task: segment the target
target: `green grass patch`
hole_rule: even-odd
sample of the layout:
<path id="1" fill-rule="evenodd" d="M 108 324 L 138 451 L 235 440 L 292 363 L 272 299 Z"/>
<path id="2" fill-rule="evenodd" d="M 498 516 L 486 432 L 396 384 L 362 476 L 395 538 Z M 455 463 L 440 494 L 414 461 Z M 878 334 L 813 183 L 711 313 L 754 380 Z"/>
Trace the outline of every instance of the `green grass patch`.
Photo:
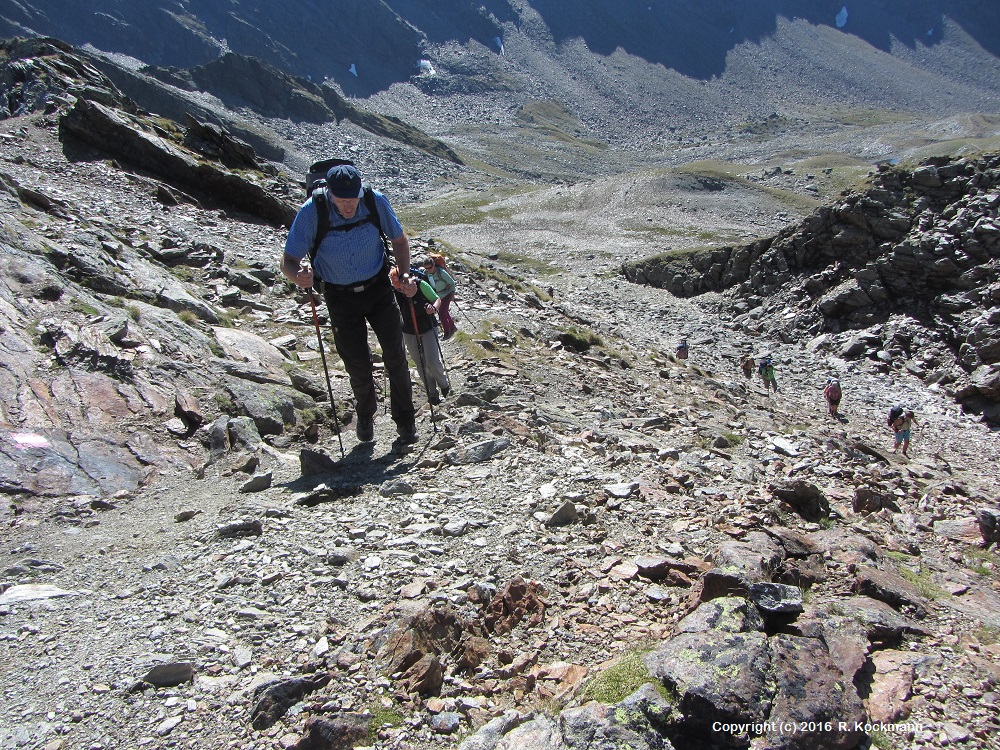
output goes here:
<path id="1" fill-rule="evenodd" d="M 704 245 L 697 245 L 697 246 L 682 248 L 674 248 L 640 260 L 639 263 L 645 263 L 649 262 L 658 263 L 666 261 L 686 261 L 699 254 L 709 252 L 720 249 L 720 246 Z"/>
<path id="2" fill-rule="evenodd" d="M 534 294 L 541 301 L 548 301 L 552 298 L 548 293 L 540 288 L 536 285 L 518 279 L 500 270 L 491 267 L 483 266 L 469 266 L 471 271 L 480 275 L 486 279 L 491 279 L 500 283 L 517 292 Z"/>
<path id="3" fill-rule="evenodd" d="M 633 651 L 626 654 L 604 670 L 589 680 L 581 692 L 581 698 L 585 701 L 592 700 L 609 705 L 619 703 L 647 683 L 654 684 L 663 697 L 672 703 L 676 704 L 676 696 L 672 695 L 662 683 L 652 677 L 641 658 L 643 651 Z"/>
<path id="4" fill-rule="evenodd" d="M 177 266 L 168 267 L 168 271 L 179 280 L 187 282 L 194 281 L 198 273 L 197 269 L 187 266 L 179 265 Z"/>
<path id="5" fill-rule="evenodd" d="M 508 352 L 498 351 L 492 342 L 491 332 L 496 321 L 488 319 L 481 322 L 478 332 L 469 332 L 459 328 L 452 337 L 452 341 L 463 346 L 468 356 L 477 361 L 499 358 L 503 363 L 510 364 L 512 358 Z"/>
<path id="6" fill-rule="evenodd" d="M 894 750 L 895 746 L 887 733 L 880 730 L 875 730 L 869 733 L 869 737 L 872 747 L 879 748 L 879 750 Z"/>
<path id="7" fill-rule="evenodd" d="M 198 324 L 199 319 L 195 313 L 189 310 L 183 310 L 178 313 L 178 317 L 181 321 L 190 326 L 194 327 Z"/>
<path id="8" fill-rule="evenodd" d="M 583 137 L 579 120 L 569 109 L 559 102 L 551 100 L 536 100 L 523 104 L 516 113 L 516 118 L 537 133 L 542 133 L 555 140 L 572 144 L 578 144 L 590 147 L 604 149 L 606 145 L 594 140 Z"/>
<path id="9" fill-rule="evenodd" d="M 567 326 L 562 328 L 558 338 L 563 345 L 580 352 L 585 352 L 589 350 L 593 347 L 600 347 L 604 346 L 604 342 L 602 338 L 594 332 L 589 330 L 585 330 L 575 326 Z"/>
<path id="10" fill-rule="evenodd" d="M 922 570 L 914 570 L 904 565 L 897 568 L 901 577 L 915 587 L 922 596 L 930 600 L 937 600 L 945 597 L 946 593 L 932 582 L 929 574 Z"/>
<path id="11" fill-rule="evenodd" d="M 646 222 L 637 221 L 623 222 L 622 228 L 628 231 L 644 237 L 646 242 L 652 243 L 668 241 L 682 240 L 695 241 L 700 246 L 735 246 L 746 244 L 754 235 L 739 230 L 717 229 L 707 229 L 703 226 L 671 224 L 666 226 L 656 226 Z"/>
<path id="12" fill-rule="evenodd" d="M 379 731 L 386 726 L 393 727 L 401 726 L 404 720 L 402 713 L 394 707 L 389 707 L 383 706 L 380 702 L 370 706 L 369 711 L 373 716 L 369 724 L 368 738 L 370 743 L 374 744 L 378 737 Z"/>
<path id="13" fill-rule="evenodd" d="M 995 576 L 1000 568 L 1000 556 L 988 550 L 972 547 L 964 552 L 964 556 L 968 561 L 968 565 L 969 569 L 982 576 Z"/>
<path id="14" fill-rule="evenodd" d="M 71 308 L 75 311 L 88 316 L 97 316 L 101 314 L 101 311 L 95 306 L 78 299 L 72 299 Z"/>
<path id="15" fill-rule="evenodd" d="M 814 198 L 784 189 L 767 186 L 757 185 L 756 187 L 792 209 L 801 213 L 810 213 L 824 203 L 820 199 Z"/>
<path id="16" fill-rule="evenodd" d="M 716 160 L 696 160 L 675 168 L 677 173 L 701 177 L 707 177 L 727 181 L 745 182 L 745 179 L 741 177 L 751 168 L 747 165 Z"/>
<path id="17" fill-rule="evenodd" d="M 488 195 L 468 192 L 454 193 L 438 199 L 417 205 L 401 207 L 397 214 L 403 224 L 414 233 L 426 232 L 437 226 L 450 226 L 467 224 L 478 225 L 488 219 L 502 220 L 511 218 L 511 210 L 505 206 L 494 205 L 507 196 L 530 192 L 538 188 L 525 188 L 510 190 L 503 194 L 492 192 Z"/>
<path id="18" fill-rule="evenodd" d="M 743 175 L 756 170 L 746 165 L 713 160 L 702 160 L 691 162 L 676 169 L 677 173 L 720 180 L 734 184 L 745 189 L 759 191 L 801 213 L 809 213 L 821 204 L 820 200 L 785 189 L 767 186 L 748 179 Z"/>
<path id="19" fill-rule="evenodd" d="M 213 397 L 216 405 L 223 414 L 232 415 L 236 413 L 236 406 L 229 393 L 227 392 L 216 392 Z"/>
<path id="20" fill-rule="evenodd" d="M 324 423 L 325 419 L 325 413 L 316 407 L 307 407 L 309 408 L 302 409 L 299 415 L 301 423 L 306 424 Z"/>
<path id="21" fill-rule="evenodd" d="M 984 152 L 994 152 L 1000 149 L 1000 136 L 990 137 L 971 137 L 930 142 L 912 151 L 905 164 L 911 167 L 930 157 L 937 156 L 947 156 L 967 158 L 972 158 Z"/>
<path id="22" fill-rule="evenodd" d="M 867 127 L 910 122 L 914 119 L 912 115 L 890 110 L 858 109 L 833 109 L 828 111 L 825 120 L 836 124 Z"/>
<path id="23" fill-rule="evenodd" d="M 559 102 L 552 100 L 535 100 L 523 104 L 515 114 L 518 119 L 530 125 L 547 124 L 568 131 L 579 127 L 579 121 L 569 109 Z"/>
<path id="24" fill-rule="evenodd" d="M 503 250 L 498 252 L 497 256 L 499 261 L 505 264 L 514 265 L 527 270 L 538 275 L 546 276 L 558 273 L 560 269 L 554 268 L 551 264 L 524 254 Z"/>
<path id="25" fill-rule="evenodd" d="M 1000 629 L 985 625 L 979 625 L 972 633 L 982 645 L 993 645 L 1000 642 Z"/>

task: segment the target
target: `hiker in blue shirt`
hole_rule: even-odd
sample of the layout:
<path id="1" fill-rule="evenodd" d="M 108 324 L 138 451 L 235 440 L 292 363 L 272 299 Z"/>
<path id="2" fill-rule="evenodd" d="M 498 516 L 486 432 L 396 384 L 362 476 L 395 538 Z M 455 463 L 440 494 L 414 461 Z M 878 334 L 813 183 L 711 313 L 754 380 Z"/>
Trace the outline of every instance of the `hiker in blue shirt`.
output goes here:
<path id="1" fill-rule="evenodd" d="M 364 442 L 373 440 L 377 401 L 372 353 L 368 343 L 367 325 L 371 327 L 381 345 L 390 394 L 390 412 L 402 440 L 413 441 L 417 435 L 410 377 L 400 324 L 400 313 L 388 276 L 389 264 L 379 227 L 390 240 L 397 267 L 410 269 L 410 250 L 408 240 L 387 198 L 377 191 L 372 191 L 378 216 L 378 227 L 363 199 L 365 192 L 360 174 L 354 166 L 340 164 L 331 168 L 327 174 L 325 192 L 328 210 L 330 231 L 320 240 L 312 268 L 307 261 L 319 228 L 319 215 L 312 197 L 299 209 L 286 240 L 281 270 L 288 279 L 304 290 L 312 287 L 316 278 L 322 280 L 337 351 L 345 366 L 356 402 L 358 439 Z"/>

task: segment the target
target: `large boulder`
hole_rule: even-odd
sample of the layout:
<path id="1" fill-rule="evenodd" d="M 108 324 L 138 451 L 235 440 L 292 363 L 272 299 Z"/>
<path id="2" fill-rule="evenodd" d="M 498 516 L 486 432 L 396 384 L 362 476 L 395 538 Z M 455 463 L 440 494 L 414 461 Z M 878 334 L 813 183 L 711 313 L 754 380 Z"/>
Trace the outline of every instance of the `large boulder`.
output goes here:
<path id="1" fill-rule="evenodd" d="M 296 206 L 272 195 L 260 185 L 219 165 L 198 159 L 190 152 L 151 131 L 142 119 L 121 110 L 81 98 L 60 118 L 60 129 L 64 138 L 79 140 L 198 194 L 208 194 L 212 199 L 259 217 L 276 225 L 290 225 L 296 213 Z"/>

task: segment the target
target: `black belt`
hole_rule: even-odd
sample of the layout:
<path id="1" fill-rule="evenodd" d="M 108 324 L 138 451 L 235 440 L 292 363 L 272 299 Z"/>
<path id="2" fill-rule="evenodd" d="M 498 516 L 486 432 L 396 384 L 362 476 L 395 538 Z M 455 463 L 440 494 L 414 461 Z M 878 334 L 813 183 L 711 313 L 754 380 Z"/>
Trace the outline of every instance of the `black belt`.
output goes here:
<path id="1" fill-rule="evenodd" d="M 376 275 L 366 280 L 349 285 L 340 285 L 325 283 L 325 287 L 335 291 L 352 292 L 359 293 L 375 285 L 382 277 L 381 273 Z"/>

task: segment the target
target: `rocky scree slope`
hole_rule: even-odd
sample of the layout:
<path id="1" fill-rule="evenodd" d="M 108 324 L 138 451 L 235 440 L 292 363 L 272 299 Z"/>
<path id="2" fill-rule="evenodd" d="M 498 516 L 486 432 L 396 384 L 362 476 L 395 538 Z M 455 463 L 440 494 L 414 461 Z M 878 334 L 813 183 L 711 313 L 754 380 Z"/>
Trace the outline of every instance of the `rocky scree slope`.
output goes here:
<path id="1" fill-rule="evenodd" d="M 846 359 L 865 357 L 881 362 L 887 370 L 908 370 L 953 395 L 970 410 L 995 423 L 1000 417 L 1000 287 L 997 282 L 1000 265 L 1000 154 L 962 159 L 934 158 L 912 169 L 883 165 L 868 186 L 773 236 L 744 246 L 691 253 L 670 253 L 625 264 L 623 272 L 630 280 L 657 285 L 684 297 L 711 291 L 726 291 L 720 310 L 748 330 L 811 338 L 810 347 L 831 351 Z"/>
<path id="2" fill-rule="evenodd" d="M 988 2 L 962 2 L 943 10 L 937 2 L 889 2 L 852 9 L 847 25 L 836 29 L 837 5 L 767 0 L 750 11 L 727 0 L 714 0 L 694 6 L 676 1 L 608 8 L 599 3 L 568 4 L 556 1 L 475 3 L 398 0 L 374 4 L 342 2 L 336 13 L 320 12 L 311 4 L 282 9 L 258 1 L 145 3 L 136 6 L 101 0 L 80 9 L 72 3 L 18 3 L 0 14 L 0 34 L 51 35 L 165 69 L 209 67 L 219 60 L 257 58 L 265 65 L 311 81 L 408 122 L 495 166 L 516 171 L 519 160 L 507 152 L 539 159 L 538 150 L 574 147 L 572 157 L 544 172 L 557 177 L 587 167 L 588 140 L 611 145 L 632 155 L 670 156 L 675 149 L 746 137 L 746 132 L 776 112 L 792 121 L 863 109 L 945 116 L 962 111 L 997 112 L 996 18 Z M 506 141 L 519 116 L 538 102 L 565 108 L 576 124 L 552 139 L 537 130 L 525 132 L 534 150 Z M 250 74 L 244 100 L 273 108 Z M 212 85 L 202 90 L 225 99 L 233 89 L 231 80 L 217 92 Z M 434 75 L 417 73 L 421 58 L 433 63 Z M 601 159 L 603 169 L 615 169 L 614 159 Z M 165 114 L 161 106 L 142 105 Z"/>
<path id="3" fill-rule="evenodd" d="M 3 508 L 0 628 L 5 665 L 3 747 L 335 747 L 596 748 L 612 740 L 632 747 L 693 748 L 719 744 L 846 749 L 869 741 L 854 721 L 910 722 L 906 742 L 924 748 L 955 741 L 990 748 L 997 732 L 998 630 L 996 439 L 981 424 L 956 414 L 943 396 L 906 381 L 888 385 L 859 367 L 840 422 L 822 417 L 815 383 L 822 355 L 773 341 L 783 393 L 769 396 L 739 374 L 731 355 L 752 337 L 684 299 L 610 278 L 583 290 L 576 273 L 544 292 L 516 269 L 471 249 L 457 259 L 463 334 L 445 343 L 455 393 L 434 412 L 421 406 L 421 439 L 411 452 L 389 443 L 381 417 L 375 446 L 360 446 L 347 431 L 342 461 L 326 410 L 308 302 L 275 272 L 284 232 L 261 218 L 178 188 L 175 177 L 132 166 L 135 142 L 157 143 L 173 128 L 114 106 L 115 92 L 103 84 L 94 98 L 134 134 L 104 141 L 99 153 L 60 123 L 96 101 L 69 94 L 45 113 L 6 119 L 0 132 L 4 203 L 0 274 Z M 872 432 L 894 387 L 909 389 L 930 432 L 948 432 L 940 444 L 918 432 L 911 460 L 891 455 Z M 678 362 L 652 344 L 680 324 L 693 331 L 691 360 Z M 760 724 L 761 736 L 720 736 L 714 723 Z M 587 312 L 598 298 L 622 324 L 613 333 Z M 272 186 L 280 203 L 282 181 L 246 168 L 244 178 Z M 801 722 L 792 733 L 766 729 L 764 720 Z M 334 368 L 335 395 L 345 404 L 346 377 Z M 221 154 L 195 161 L 226 173 Z M 169 137 L 165 154 L 195 154 Z"/>
<path id="4" fill-rule="evenodd" d="M 439 159 L 461 164 L 461 159 L 444 143 L 394 117 L 377 114 L 346 100 L 332 89 L 282 72 L 254 58 L 229 53 L 208 64 L 187 69 L 166 69 L 126 64 L 117 58 L 77 49 L 57 39 L 12 39 L 4 42 L 4 91 L 2 110 L 8 117 L 42 110 L 52 99 L 58 100 L 64 87 L 72 88 L 104 74 L 117 91 L 150 111 L 182 123 L 188 116 L 216 125 L 251 144 L 264 157 L 302 172 L 313 159 L 299 154 L 297 145 L 286 143 L 266 120 L 273 117 L 318 124 L 351 122 L 374 137 L 397 141 Z M 235 113 L 242 108 L 251 108 L 258 116 L 250 120 Z M 91 99 L 108 84 L 102 82 L 92 85 Z M 55 67 L 62 67 L 68 78 L 53 75 Z"/>

